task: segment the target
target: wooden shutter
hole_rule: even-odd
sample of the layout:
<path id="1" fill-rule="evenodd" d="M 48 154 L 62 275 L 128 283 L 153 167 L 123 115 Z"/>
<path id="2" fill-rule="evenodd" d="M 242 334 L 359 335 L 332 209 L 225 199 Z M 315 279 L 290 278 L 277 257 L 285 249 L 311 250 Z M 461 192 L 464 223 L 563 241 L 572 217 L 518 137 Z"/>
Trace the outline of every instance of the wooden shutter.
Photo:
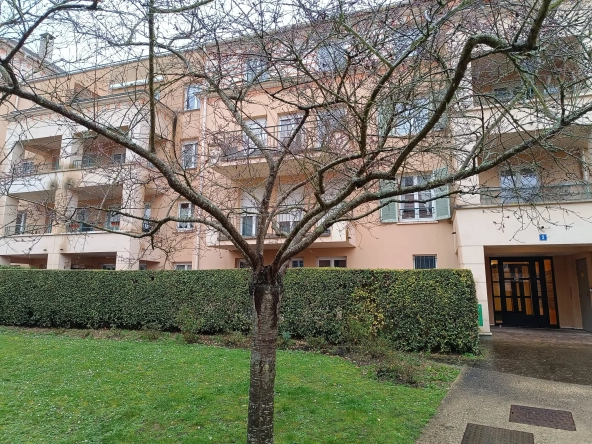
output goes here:
<path id="1" fill-rule="evenodd" d="M 394 198 L 389 198 L 385 199 L 380 200 L 381 205 L 388 203 L 380 209 L 380 218 L 381 222 L 398 222 L 398 207 L 397 202 L 392 201 Z M 394 191 L 397 182 L 393 181 L 382 180 L 380 183 L 380 191 Z"/>

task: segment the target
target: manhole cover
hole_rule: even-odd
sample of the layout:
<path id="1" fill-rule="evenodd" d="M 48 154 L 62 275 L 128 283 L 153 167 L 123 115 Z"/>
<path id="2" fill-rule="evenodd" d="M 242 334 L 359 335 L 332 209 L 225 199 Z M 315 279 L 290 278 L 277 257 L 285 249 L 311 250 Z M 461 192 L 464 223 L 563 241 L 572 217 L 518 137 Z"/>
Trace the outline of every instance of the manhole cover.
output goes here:
<path id="1" fill-rule="evenodd" d="M 534 444 L 534 435 L 531 433 L 512 430 L 469 423 L 466 428 L 461 444 Z"/>
<path id="2" fill-rule="evenodd" d="M 556 410 L 523 406 L 515 405 L 511 405 L 509 421 L 511 422 L 538 426 L 565 430 L 572 431 L 576 431 L 574 420 L 571 412 L 567 411 Z"/>

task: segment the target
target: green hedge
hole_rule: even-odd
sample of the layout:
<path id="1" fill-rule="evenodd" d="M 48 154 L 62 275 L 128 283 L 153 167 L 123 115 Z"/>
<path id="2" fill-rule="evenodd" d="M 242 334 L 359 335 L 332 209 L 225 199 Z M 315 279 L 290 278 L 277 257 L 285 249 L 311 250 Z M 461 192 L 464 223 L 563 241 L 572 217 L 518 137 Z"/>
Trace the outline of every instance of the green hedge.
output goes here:
<path id="1" fill-rule="evenodd" d="M 249 270 L 151 271 L 116 272 L 97 270 L 64 271 L 19 269 L 0 270 L 0 324 L 21 326 L 136 329 L 145 327 L 172 330 L 178 329 L 182 318 L 194 317 L 193 328 L 205 333 L 225 331 L 249 331 L 251 319 L 251 305 L 248 294 Z M 333 343 L 354 341 L 361 336 L 383 336 L 400 349 L 469 352 L 475 352 L 478 338 L 478 312 L 473 277 L 469 270 L 356 270 L 307 268 L 289 270 L 284 279 L 285 294 L 281 309 L 281 331 L 294 337 L 322 337 Z"/>

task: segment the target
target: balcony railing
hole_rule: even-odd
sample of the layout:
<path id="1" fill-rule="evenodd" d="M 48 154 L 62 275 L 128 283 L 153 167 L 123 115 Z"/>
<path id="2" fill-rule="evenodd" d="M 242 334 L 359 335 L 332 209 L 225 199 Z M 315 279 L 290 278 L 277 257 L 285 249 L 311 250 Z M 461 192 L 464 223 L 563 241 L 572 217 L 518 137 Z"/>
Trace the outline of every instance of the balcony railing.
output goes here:
<path id="1" fill-rule="evenodd" d="M 299 152 L 305 150 L 307 137 L 306 132 L 306 127 L 302 128 L 294 134 L 297 125 L 279 125 L 277 126 L 269 126 L 252 130 L 270 153 L 274 153 L 289 147 L 291 152 Z M 262 152 L 247 135 L 242 130 L 237 131 L 229 131 L 218 134 L 213 134 L 211 137 L 213 145 L 219 148 L 220 152 L 220 159 L 226 161 L 253 158 L 262 156 Z"/>
<path id="2" fill-rule="evenodd" d="M 488 205 L 532 204 L 547 203 L 557 203 L 579 201 L 592 200 L 592 184 L 579 183 L 577 184 L 562 184 L 533 187 L 511 188 L 501 188 L 485 187 L 480 189 L 481 204 Z"/>
<path id="3" fill-rule="evenodd" d="M 267 239 L 276 239 L 285 237 L 295 226 L 301 219 L 303 213 L 302 210 L 295 209 L 292 207 L 281 212 L 276 216 L 267 231 L 266 236 Z M 255 238 L 259 215 L 246 209 L 235 209 L 236 214 L 231 214 L 230 219 L 232 224 L 243 237 L 248 238 Z M 321 236 L 328 236 L 331 234 L 330 229 L 328 229 Z M 228 237 L 221 234 L 220 237 L 221 240 L 228 240 Z"/>
<path id="4" fill-rule="evenodd" d="M 114 166 L 121 165 L 125 163 L 125 154 L 119 154 L 109 157 L 93 157 L 95 156 L 84 157 L 78 160 L 74 160 L 72 163 L 72 169 L 91 168 L 109 167 Z"/>
<path id="5" fill-rule="evenodd" d="M 59 170 L 60 166 L 59 160 L 54 162 L 44 163 L 40 164 L 36 164 L 32 162 L 24 162 L 13 167 L 13 171 L 16 176 L 30 176 Z"/>
<path id="6" fill-rule="evenodd" d="M 52 232 L 52 224 L 46 224 L 44 225 L 29 225 L 21 226 L 23 225 L 9 226 L 5 227 L 4 232 L 5 236 L 22 235 L 38 235 L 47 234 Z"/>

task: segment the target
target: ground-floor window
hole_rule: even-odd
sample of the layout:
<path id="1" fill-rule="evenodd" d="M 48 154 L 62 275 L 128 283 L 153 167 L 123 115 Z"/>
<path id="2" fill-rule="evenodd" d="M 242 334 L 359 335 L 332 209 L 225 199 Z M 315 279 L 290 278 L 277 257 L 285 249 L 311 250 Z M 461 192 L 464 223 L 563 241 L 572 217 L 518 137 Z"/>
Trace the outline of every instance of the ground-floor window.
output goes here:
<path id="1" fill-rule="evenodd" d="M 347 261 L 346 257 L 322 257 L 320 258 L 319 258 L 317 263 L 318 267 L 329 267 L 346 268 L 347 266 Z"/>
<path id="2" fill-rule="evenodd" d="M 290 267 L 293 268 L 303 268 L 304 266 L 304 259 L 302 258 L 292 258 L 290 262 Z"/>
<path id="3" fill-rule="evenodd" d="M 116 265 L 114 264 L 102 264 L 102 267 L 100 267 L 104 270 L 114 270 L 116 269 Z"/>
<path id="4" fill-rule="evenodd" d="M 190 263 L 176 263 L 175 266 L 175 270 L 191 270 L 192 268 L 192 264 Z"/>
<path id="5" fill-rule="evenodd" d="M 250 268 L 250 266 L 246 260 L 244 259 L 237 259 L 236 262 L 236 268 L 242 269 L 245 268 Z"/>
<path id="6" fill-rule="evenodd" d="M 433 269 L 437 268 L 437 255 L 414 255 L 413 257 L 414 269 Z"/>

